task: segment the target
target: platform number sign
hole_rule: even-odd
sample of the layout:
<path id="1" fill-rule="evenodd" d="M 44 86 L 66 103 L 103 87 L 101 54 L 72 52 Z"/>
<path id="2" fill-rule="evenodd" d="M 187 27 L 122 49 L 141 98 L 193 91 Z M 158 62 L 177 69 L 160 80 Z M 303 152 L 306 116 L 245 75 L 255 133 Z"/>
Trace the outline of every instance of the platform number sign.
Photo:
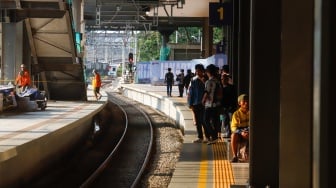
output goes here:
<path id="1" fill-rule="evenodd" d="M 211 26 L 215 26 L 232 25 L 233 19 L 233 7 L 231 2 L 229 3 L 209 3 L 209 25 Z"/>

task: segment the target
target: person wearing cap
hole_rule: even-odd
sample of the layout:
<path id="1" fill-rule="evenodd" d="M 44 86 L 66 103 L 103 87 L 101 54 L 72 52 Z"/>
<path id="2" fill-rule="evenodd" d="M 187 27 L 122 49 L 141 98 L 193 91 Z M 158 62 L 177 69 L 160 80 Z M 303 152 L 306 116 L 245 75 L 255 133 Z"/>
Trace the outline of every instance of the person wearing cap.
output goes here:
<path id="1" fill-rule="evenodd" d="M 100 94 L 101 80 L 101 79 L 100 75 L 96 69 L 95 70 L 94 68 L 92 74 L 93 72 L 94 76 L 92 80 L 92 86 L 94 95 L 96 99 L 96 100 L 100 100 L 102 96 L 102 94 Z"/>
<path id="2" fill-rule="evenodd" d="M 20 88 L 20 92 L 22 92 L 26 91 L 26 90 L 31 84 L 31 80 L 30 75 L 28 71 L 26 66 L 23 64 L 21 64 L 20 67 L 21 69 L 15 81 L 15 85 L 16 85 Z"/>
<path id="3" fill-rule="evenodd" d="M 248 95 L 246 94 L 241 94 L 238 98 L 238 102 L 239 108 L 233 113 L 231 123 L 231 132 L 232 130 L 231 138 L 231 147 L 233 155 L 231 162 L 238 162 L 237 152 L 238 148 L 238 142 L 242 139 L 246 141 L 248 141 L 249 137 L 249 118 L 250 120 L 249 104 Z"/>

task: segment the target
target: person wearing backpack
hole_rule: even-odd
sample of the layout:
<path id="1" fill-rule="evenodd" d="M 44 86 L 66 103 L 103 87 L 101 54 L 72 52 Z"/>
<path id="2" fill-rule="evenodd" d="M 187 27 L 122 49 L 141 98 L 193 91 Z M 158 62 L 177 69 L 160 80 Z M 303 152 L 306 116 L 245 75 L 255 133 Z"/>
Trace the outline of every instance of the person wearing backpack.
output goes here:
<path id="1" fill-rule="evenodd" d="M 168 68 L 168 72 L 165 75 L 165 81 L 164 81 L 167 85 L 167 96 L 169 97 L 173 96 L 171 95 L 172 91 L 172 87 L 174 83 L 174 75 L 171 71 L 171 68 Z"/>
<path id="2" fill-rule="evenodd" d="M 212 64 L 211 64 L 206 67 L 206 74 L 207 74 L 209 78 L 205 83 L 205 90 L 202 102 L 205 106 L 204 121 L 206 129 L 207 132 L 210 133 L 211 137 L 210 142 L 209 140 L 208 145 L 211 144 L 216 143 L 218 140 L 218 134 L 220 133 L 221 129 L 219 118 L 219 109 L 221 105 L 222 90 L 220 86 L 221 85 L 217 77 L 218 77 L 218 70 L 216 66 Z"/>

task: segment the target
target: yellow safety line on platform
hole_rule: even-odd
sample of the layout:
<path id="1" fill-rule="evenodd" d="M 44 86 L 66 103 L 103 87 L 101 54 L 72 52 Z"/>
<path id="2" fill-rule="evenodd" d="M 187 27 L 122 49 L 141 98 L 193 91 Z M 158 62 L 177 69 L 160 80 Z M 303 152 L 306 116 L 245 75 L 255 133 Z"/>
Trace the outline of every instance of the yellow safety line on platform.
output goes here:
<path id="1" fill-rule="evenodd" d="M 208 173 L 207 174 L 208 167 L 207 150 L 207 146 L 206 144 L 202 144 L 201 149 L 201 157 L 200 168 L 198 180 L 198 188 L 206 188 L 207 181 L 207 177 Z"/>
<path id="2" fill-rule="evenodd" d="M 228 158 L 226 150 L 227 146 L 225 145 L 227 144 L 222 141 L 219 142 L 213 145 L 214 161 L 214 187 L 217 188 L 230 188 L 230 185 L 234 184 L 234 180 L 233 175 L 231 164 Z"/>

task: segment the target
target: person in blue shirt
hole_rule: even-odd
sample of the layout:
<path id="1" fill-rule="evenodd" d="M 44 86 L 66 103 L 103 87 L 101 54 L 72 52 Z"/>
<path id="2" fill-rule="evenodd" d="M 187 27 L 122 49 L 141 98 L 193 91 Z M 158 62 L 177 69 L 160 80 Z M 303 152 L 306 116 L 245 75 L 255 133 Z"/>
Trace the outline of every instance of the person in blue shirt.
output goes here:
<path id="1" fill-rule="evenodd" d="M 210 138 L 210 135 L 206 132 L 204 133 L 206 138 L 204 140 L 203 129 L 205 130 L 203 116 L 204 118 L 204 105 L 202 104 L 202 100 L 204 92 L 205 87 L 204 72 L 204 67 L 202 64 L 198 64 L 196 65 L 195 66 L 195 75 L 192 79 L 190 85 L 187 96 L 188 104 L 189 108 L 192 110 L 194 117 L 193 116 L 195 126 L 196 126 L 198 137 L 199 138 L 193 141 L 194 143 L 198 143 L 207 142 L 208 140 L 206 139 Z"/>

